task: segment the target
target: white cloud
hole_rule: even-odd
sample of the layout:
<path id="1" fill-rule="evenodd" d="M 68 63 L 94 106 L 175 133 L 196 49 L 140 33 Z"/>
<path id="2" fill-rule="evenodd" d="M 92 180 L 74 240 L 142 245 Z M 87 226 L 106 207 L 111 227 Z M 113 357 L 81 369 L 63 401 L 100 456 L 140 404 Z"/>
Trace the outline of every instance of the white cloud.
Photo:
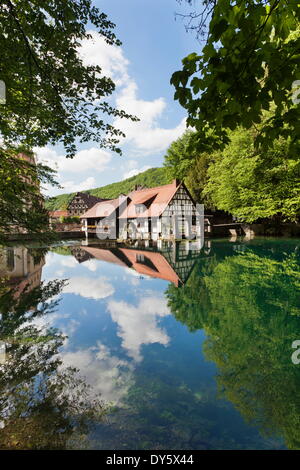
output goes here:
<path id="1" fill-rule="evenodd" d="M 169 338 L 165 331 L 158 326 L 158 317 L 163 317 L 170 314 L 169 313 L 165 299 L 154 297 L 147 297 L 141 299 L 137 306 L 132 305 L 122 301 L 116 301 L 112 300 L 108 302 L 108 309 L 112 318 L 118 325 L 118 334 L 122 339 L 122 346 L 126 349 L 129 356 L 133 358 L 136 362 L 140 362 L 142 358 L 140 351 L 142 344 L 158 343 L 167 346 L 169 342 Z"/>
<path id="2" fill-rule="evenodd" d="M 79 295 L 83 297 L 92 299 L 96 300 L 105 298 L 111 296 L 114 292 L 114 287 L 109 283 L 105 277 L 101 277 L 96 279 L 85 277 L 73 277 L 68 280 L 68 285 L 65 286 L 63 290 L 64 293 L 70 293 Z"/>
<path id="3" fill-rule="evenodd" d="M 148 101 L 142 100 L 137 98 L 138 87 L 134 81 L 131 79 L 127 86 L 123 88 L 116 99 L 117 107 L 139 117 L 140 122 L 133 122 L 129 120 L 123 120 L 119 118 L 114 120 L 114 125 L 122 130 L 126 135 L 125 141 L 132 143 L 138 150 L 143 151 L 142 155 L 163 151 L 169 146 L 171 142 L 183 134 L 186 128 L 186 120 L 184 119 L 174 128 L 169 129 L 163 128 L 158 125 L 158 121 L 162 116 L 166 108 L 166 103 L 164 98 L 159 98 L 152 101 Z"/>
<path id="4" fill-rule="evenodd" d="M 66 352 L 61 354 L 64 367 L 70 366 L 78 368 L 86 379 L 86 382 L 92 386 L 94 394 L 100 393 L 103 399 L 107 402 L 119 403 L 126 393 L 132 381 L 132 366 L 127 362 L 118 358 L 117 356 L 113 356 L 106 346 L 98 342 L 96 347 L 94 347 L 74 352 Z"/>
<path id="5" fill-rule="evenodd" d="M 96 179 L 93 177 L 89 177 L 84 180 L 78 183 L 77 183 L 73 181 L 63 181 L 60 183 L 64 191 L 68 193 L 82 191 L 90 189 L 95 187 L 96 185 Z"/>
<path id="6" fill-rule="evenodd" d="M 41 189 L 43 193 L 47 194 L 47 196 L 55 196 L 62 193 L 71 193 L 75 192 L 88 190 L 93 188 L 97 185 L 95 177 L 87 177 L 86 179 L 80 182 L 70 181 L 59 181 L 60 188 L 55 188 L 48 184 L 44 185 Z"/>
<path id="7" fill-rule="evenodd" d="M 128 170 L 130 169 L 134 169 L 138 164 L 139 163 L 135 160 L 131 160 L 133 159 L 129 160 L 126 162 L 126 166 Z"/>
<path id="8" fill-rule="evenodd" d="M 77 153 L 73 159 L 66 158 L 64 155 L 60 155 L 57 151 L 48 147 L 34 149 L 37 157 L 37 161 L 45 164 L 57 171 L 56 179 L 57 179 L 62 189 L 56 188 L 46 184 L 42 189 L 49 195 L 53 196 L 63 192 L 67 193 L 87 190 L 97 186 L 97 182 L 95 176 L 88 176 L 84 179 L 80 181 L 75 181 L 72 179 L 67 179 L 67 175 L 71 174 L 76 176 L 85 173 L 101 173 L 107 169 L 112 157 L 110 153 L 102 149 L 94 147 L 77 152 Z"/>
<path id="9" fill-rule="evenodd" d="M 123 179 L 126 179 L 136 175 L 151 168 L 150 166 L 146 165 L 142 167 L 138 169 L 139 168 L 135 168 L 123 174 Z"/>
<path id="10" fill-rule="evenodd" d="M 88 40 L 83 40 L 79 51 L 85 65 L 99 65 L 102 69 L 102 74 L 111 77 L 117 86 L 115 92 L 109 99 L 112 105 L 140 118 L 140 122 L 133 122 L 127 119 L 114 118 L 112 124 L 126 134 L 126 138 L 121 140 L 120 146 L 127 144 L 132 157 L 141 157 L 165 151 L 172 141 L 182 135 L 186 128 L 186 122 L 184 118 L 174 128 L 165 128 L 160 123 L 167 110 L 167 103 L 165 98 L 161 97 L 151 100 L 140 99 L 137 82 L 129 75 L 129 63 L 121 47 L 108 45 L 96 31 L 89 31 L 92 37 Z M 52 148 L 46 147 L 34 149 L 38 157 L 38 161 L 42 161 L 58 171 L 59 181 L 64 189 L 60 190 L 46 187 L 48 194 L 53 195 L 63 192 L 74 192 L 89 189 L 98 185 L 93 175 L 105 171 L 111 163 L 112 156 L 110 152 L 93 146 L 88 149 L 80 150 L 73 159 L 67 159 L 60 151 L 59 153 Z M 141 166 L 137 164 L 136 160 L 129 159 L 124 166 L 119 164 L 119 169 L 125 178 L 135 175 L 150 167 L 147 165 Z M 81 176 L 81 181 L 76 180 Z"/>
<path id="11" fill-rule="evenodd" d="M 136 146 L 138 151 L 143 151 L 142 155 L 163 151 L 169 146 L 171 142 L 180 136 L 186 130 L 185 118 L 174 128 L 167 129 L 159 126 L 158 121 L 166 110 L 167 106 L 166 100 L 162 97 L 149 101 L 138 98 L 138 87 L 135 81 L 128 73 L 129 61 L 125 57 L 121 47 L 108 45 L 100 35 L 94 31 L 90 31 L 92 39 L 83 41 L 80 49 L 80 53 L 86 65 L 99 65 L 102 69 L 103 74 L 112 78 L 117 86 L 116 93 L 116 104 L 117 108 L 122 109 L 131 114 L 139 117 L 140 121 L 134 123 L 128 120 L 118 118 L 114 120 L 115 127 L 122 129 L 126 135 L 126 141 Z"/>
<path id="12" fill-rule="evenodd" d="M 77 152 L 77 153 L 73 159 L 67 158 L 63 155 L 59 155 L 56 151 L 48 147 L 36 148 L 34 150 L 37 156 L 37 161 L 48 164 L 52 168 L 56 170 L 61 174 L 62 172 L 77 173 L 81 173 L 85 171 L 91 170 L 94 172 L 103 172 L 106 168 L 112 157 L 110 153 L 102 149 L 94 147 Z"/>
<path id="13" fill-rule="evenodd" d="M 63 343 L 65 347 L 68 343 L 71 336 L 73 336 L 77 329 L 79 328 L 80 324 L 76 319 L 70 319 L 71 314 L 61 312 L 54 312 L 49 314 L 45 317 L 37 317 L 32 321 L 28 322 L 28 325 L 33 325 L 41 330 L 45 334 L 47 334 L 47 330 L 52 327 L 57 327 L 58 322 L 64 321 L 64 323 L 58 327 L 61 334 L 65 336 Z M 53 301 L 59 298 L 59 294 L 51 299 Z"/>
<path id="14" fill-rule="evenodd" d="M 95 259 L 91 259 L 86 261 L 81 265 L 86 268 L 92 272 L 96 272 L 99 267 L 99 261 Z"/>
<path id="15" fill-rule="evenodd" d="M 93 38 L 83 40 L 79 52 L 85 65 L 99 65 L 102 69 L 102 74 L 113 79 L 113 80 L 117 86 L 123 85 L 129 78 L 127 70 L 129 62 L 124 56 L 122 48 L 117 46 L 107 44 L 102 36 L 98 33 L 94 31 L 88 31 Z"/>
<path id="16" fill-rule="evenodd" d="M 67 256 L 69 257 L 63 257 L 60 262 L 61 265 L 64 266 L 71 268 L 73 268 L 77 267 L 78 264 L 75 258 L 71 257 Z"/>

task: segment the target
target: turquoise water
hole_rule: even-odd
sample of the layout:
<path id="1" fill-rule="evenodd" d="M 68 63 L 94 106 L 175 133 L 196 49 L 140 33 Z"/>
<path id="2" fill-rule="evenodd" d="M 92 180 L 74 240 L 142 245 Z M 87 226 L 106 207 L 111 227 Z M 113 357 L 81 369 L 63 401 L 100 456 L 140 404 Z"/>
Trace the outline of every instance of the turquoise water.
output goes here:
<path id="1" fill-rule="evenodd" d="M 300 339 L 300 239 L 255 239 L 250 241 L 209 240 L 201 250 L 187 251 L 186 243 L 176 247 L 167 246 L 161 251 L 116 247 L 108 249 L 95 245 L 84 247 L 78 241 L 42 248 L 33 245 L 3 248 L 0 253 L 2 282 L 0 286 L 0 448 L 67 449 L 273 449 L 300 449 L 300 365 L 292 362 L 293 342 Z"/>

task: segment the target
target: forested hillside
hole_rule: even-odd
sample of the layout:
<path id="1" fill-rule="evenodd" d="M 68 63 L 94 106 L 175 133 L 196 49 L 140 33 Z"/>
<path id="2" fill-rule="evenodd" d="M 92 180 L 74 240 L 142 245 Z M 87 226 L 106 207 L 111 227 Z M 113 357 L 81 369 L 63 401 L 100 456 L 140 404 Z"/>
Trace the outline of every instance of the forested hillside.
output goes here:
<path id="1" fill-rule="evenodd" d="M 137 175 L 124 180 L 101 187 L 85 191 L 92 195 L 99 197 L 110 199 L 111 198 L 115 198 L 122 193 L 126 194 L 132 190 L 136 184 L 146 187 L 153 187 L 169 183 L 172 179 L 172 177 L 167 175 L 165 168 L 151 168 Z M 71 200 L 75 193 L 70 193 L 68 194 L 64 194 L 51 198 L 46 201 L 46 208 L 51 211 L 56 210 L 65 210 L 70 200 Z"/>

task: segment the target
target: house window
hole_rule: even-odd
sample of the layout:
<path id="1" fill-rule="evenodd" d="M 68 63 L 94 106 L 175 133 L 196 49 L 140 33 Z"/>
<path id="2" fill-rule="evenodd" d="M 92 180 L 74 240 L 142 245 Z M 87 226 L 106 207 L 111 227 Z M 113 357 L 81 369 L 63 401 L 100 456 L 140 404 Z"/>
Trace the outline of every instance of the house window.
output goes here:
<path id="1" fill-rule="evenodd" d="M 152 270 L 156 272 L 158 272 L 158 270 L 151 260 L 146 256 L 142 254 L 138 254 L 137 253 L 136 258 L 137 263 L 143 264 L 143 265 L 148 267 Z"/>
<path id="2" fill-rule="evenodd" d="M 7 268 L 9 272 L 10 272 L 14 271 L 15 267 L 15 263 L 14 250 L 13 248 L 8 248 L 6 252 L 7 258 Z"/>
<path id="3" fill-rule="evenodd" d="M 144 212 L 145 208 L 146 207 L 142 204 L 137 204 L 135 207 L 137 215 L 138 214 L 140 214 Z"/>

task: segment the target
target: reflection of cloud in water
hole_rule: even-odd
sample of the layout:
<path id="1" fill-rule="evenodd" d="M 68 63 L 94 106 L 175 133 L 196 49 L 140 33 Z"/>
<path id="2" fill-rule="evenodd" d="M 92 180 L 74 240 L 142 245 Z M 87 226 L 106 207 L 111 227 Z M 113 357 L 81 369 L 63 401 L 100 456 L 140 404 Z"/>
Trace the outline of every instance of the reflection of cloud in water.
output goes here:
<path id="1" fill-rule="evenodd" d="M 64 320 L 64 324 L 59 326 L 59 332 L 66 336 L 64 343 L 65 348 L 69 342 L 70 337 L 74 335 L 75 332 L 79 329 L 80 323 L 79 321 L 70 318 L 71 314 L 65 313 L 54 312 L 49 314 L 45 317 L 38 317 L 29 322 L 24 323 L 24 326 L 32 325 L 41 330 L 42 334 L 47 334 L 47 330 L 50 328 L 56 327 L 59 321 Z"/>
<path id="2" fill-rule="evenodd" d="M 99 342 L 97 342 L 97 346 L 74 352 L 66 352 L 61 354 L 64 367 L 71 366 L 79 369 L 81 375 L 85 377 L 86 381 L 92 386 L 94 394 L 100 393 L 103 399 L 108 402 L 119 403 L 127 392 L 132 380 L 132 366 L 126 361 L 122 360 L 117 357 L 112 355 L 107 347 Z"/>
<path id="3" fill-rule="evenodd" d="M 66 277 L 65 274 L 65 270 L 56 270 L 54 274 L 56 278 L 61 278 Z"/>
<path id="4" fill-rule="evenodd" d="M 124 267 L 124 272 L 126 272 L 126 273 L 131 275 L 132 276 L 136 277 L 140 277 L 140 273 L 139 273 L 133 269 L 128 267 L 126 267 L 125 269 Z M 126 279 L 126 277 L 123 278 Z"/>
<path id="5" fill-rule="evenodd" d="M 142 345 L 147 344 L 158 343 L 167 346 L 169 342 L 169 338 L 165 331 L 157 325 L 158 317 L 163 317 L 169 314 L 165 299 L 156 297 L 147 297 L 141 299 L 136 307 L 123 301 L 116 301 L 112 300 L 108 302 L 108 309 L 112 318 L 118 325 L 118 334 L 122 339 L 122 346 L 126 349 L 129 356 L 133 358 L 136 362 L 140 362 L 142 358 L 140 351 Z"/>
<path id="6" fill-rule="evenodd" d="M 106 298 L 114 293 L 114 288 L 108 281 L 106 277 L 102 277 L 95 279 L 90 278 L 86 277 L 73 277 L 68 280 L 68 284 L 64 287 L 63 292 L 68 293 L 76 294 L 86 298 L 90 298 L 96 300 Z"/>
<path id="7" fill-rule="evenodd" d="M 57 255 L 51 252 L 48 252 L 45 256 L 45 266 L 50 267 L 48 266 L 55 265 L 57 262 Z"/>
<path id="8" fill-rule="evenodd" d="M 76 268 L 78 264 L 75 258 L 69 257 L 64 257 L 60 262 L 61 265 L 64 266 L 71 268 Z"/>
<path id="9" fill-rule="evenodd" d="M 145 274 L 142 274 L 136 271 L 132 268 L 131 268 L 127 267 L 129 268 L 124 268 L 124 271 L 128 274 L 129 274 L 134 277 L 141 279 L 147 280 L 151 280 L 154 279 L 150 276 Z M 123 278 L 126 279 L 126 278 L 127 277 Z"/>
<path id="10" fill-rule="evenodd" d="M 82 266 L 86 268 L 92 272 L 96 272 L 99 267 L 99 263 L 98 261 L 94 259 L 89 259 L 91 260 L 88 260 L 83 263 L 82 262 Z"/>

